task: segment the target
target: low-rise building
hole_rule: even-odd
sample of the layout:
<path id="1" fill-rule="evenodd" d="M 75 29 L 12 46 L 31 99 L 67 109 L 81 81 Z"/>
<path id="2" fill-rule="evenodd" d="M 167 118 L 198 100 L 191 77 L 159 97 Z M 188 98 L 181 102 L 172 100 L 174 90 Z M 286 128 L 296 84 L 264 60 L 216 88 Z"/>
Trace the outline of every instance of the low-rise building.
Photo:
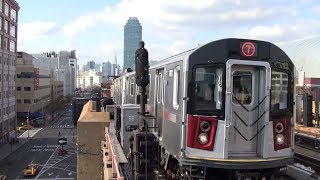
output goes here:
<path id="1" fill-rule="evenodd" d="M 24 52 L 18 52 L 18 56 L 16 68 L 16 78 L 17 76 L 16 85 L 16 90 L 17 112 L 17 116 L 20 123 L 28 120 L 26 118 L 32 119 L 45 116 L 45 109 L 49 104 L 51 100 L 51 85 L 53 81 L 52 77 L 53 75 L 52 70 L 45 68 L 35 68 L 32 62 L 33 60 L 33 56 Z"/>
<path id="2" fill-rule="evenodd" d="M 79 73 L 77 79 L 77 87 L 80 88 L 84 88 L 89 87 L 93 85 L 97 85 L 100 86 L 102 82 L 104 82 L 106 81 L 106 77 L 100 72 L 98 72 L 92 69 L 88 70 L 90 71 L 80 72 Z"/>
<path id="3" fill-rule="evenodd" d="M 101 172 L 103 167 L 102 164 L 103 160 L 101 152 L 101 146 L 102 142 L 105 138 L 104 132 L 106 127 L 109 127 L 110 122 L 110 118 L 109 113 L 103 112 L 96 112 L 97 107 L 96 102 L 90 101 L 85 104 L 83 108 L 80 116 L 77 123 L 77 136 L 78 134 L 77 142 L 78 146 L 77 157 L 77 179 L 80 180 L 97 179 L 101 179 Z"/>

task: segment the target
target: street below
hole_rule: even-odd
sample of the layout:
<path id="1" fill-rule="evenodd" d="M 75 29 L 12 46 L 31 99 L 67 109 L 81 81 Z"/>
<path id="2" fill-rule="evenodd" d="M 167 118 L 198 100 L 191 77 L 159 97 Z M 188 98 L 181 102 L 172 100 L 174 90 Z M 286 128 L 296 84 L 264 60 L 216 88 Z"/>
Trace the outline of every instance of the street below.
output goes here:
<path id="1" fill-rule="evenodd" d="M 76 129 L 73 125 L 72 120 L 72 114 L 70 109 L 68 108 L 62 115 L 52 122 L 46 127 L 33 129 L 25 132 L 20 136 L 20 141 L 25 143 L 12 152 L 0 162 L 0 175 L 5 175 L 9 179 L 45 179 L 50 178 L 57 179 L 55 178 L 64 179 L 76 179 L 77 175 L 77 166 Z M 29 165 L 33 165 L 38 166 L 38 171 L 34 177 L 24 177 L 23 170 Z M 62 147 L 58 142 L 60 138 L 67 138 L 67 144 L 63 145 L 63 149 L 67 151 L 67 154 L 62 155 L 58 153 Z M 0 154 L 2 149 L 0 147 Z"/>

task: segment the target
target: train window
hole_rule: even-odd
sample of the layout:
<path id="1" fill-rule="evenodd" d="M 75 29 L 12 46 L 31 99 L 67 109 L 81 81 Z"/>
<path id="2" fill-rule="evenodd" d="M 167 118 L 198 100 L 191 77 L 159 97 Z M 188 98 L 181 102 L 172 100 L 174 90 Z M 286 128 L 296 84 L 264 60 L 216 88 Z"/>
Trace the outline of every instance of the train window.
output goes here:
<path id="1" fill-rule="evenodd" d="M 159 73 L 157 77 L 157 101 L 158 103 L 162 102 L 163 104 L 163 74 L 161 73 Z"/>
<path id="2" fill-rule="evenodd" d="M 151 81 L 149 81 L 149 83 L 146 87 L 146 88 L 147 101 L 149 101 L 150 93 L 150 89 L 149 91 L 150 87 Z M 152 80 L 151 79 L 151 74 L 149 74 L 149 80 Z"/>
<path id="3" fill-rule="evenodd" d="M 130 91 L 130 96 L 133 96 L 134 90 L 134 77 L 131 77 L 130 82 L 130 86 L 129 93 Z"/>
<path id="4" fill-rule="evenodd" d="M 176 109 L 180 108 L 179 107 L 179 101 L 181 93 L 180 90 L 180 66 L 177 66 L 174 70 L 174 75 L 173 73 L 174 78 L 173 87 L 173 107 Z"/>
<path id="5" fill-rule="evenodd" d="M 233 103 L 238 104 L 238 102 L 239 102 L 244 105 L 247 105 L 251 103 L 252 95 L 252 73 L 250 72 L 241 71 L 237 71 L 233 73 L 233 94 L 235 98 L 233 98 Z"/>
<path id="6" fill-rule="evenodd" d="M 276 71 L 272 70 L 271 91 L 271 110 L 274 111 L 285 109 L 289 106 L 287 106 L 288 98 L 288 73 Z"/>
<path id="7" fill-rule="evenodd" d="M 195 107 L 195 111 L 210 111 L 217 110 L 221 109 L 222 105 L 222 85 L 221 81 L 222 77 L 222 73 L 223 71 L 221 67 L 214 66 L 211 66 L 207 67 L 199 67 L 195 69 L 195 80 L 194 93 Z"/>

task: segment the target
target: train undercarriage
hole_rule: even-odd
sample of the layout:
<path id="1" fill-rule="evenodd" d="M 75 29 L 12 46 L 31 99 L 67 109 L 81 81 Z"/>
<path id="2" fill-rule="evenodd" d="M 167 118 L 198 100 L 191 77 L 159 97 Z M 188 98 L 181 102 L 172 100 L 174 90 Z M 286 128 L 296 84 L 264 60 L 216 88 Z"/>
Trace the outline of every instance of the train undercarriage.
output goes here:
<path id="1" fill-rule="evenodd" d="M 146 179 L 188 180 L 214 180 L 218 179 L 231 180 L 243 180 L 250 179 L 254 180 L 263 179 L 267 180 L 270 179 L 276 179 L 285 176 L 286 166 L 271 168 L 252 169 L 255 165 L 246 166 L 245 164 L 239 165 L 221 162 L 217 163 L 208 161 L 201 164 L 194 163 L 191 161 L 181 163 L 167 151 L 159 145 L 158 140 L 154 134 L 149 132 L 143 132 L 136 130 L 130 138 L 130 149 L 128 159 L 132 167 L 132 177 L 137 180 L 140 179 Z M 269 165 L 260 163 L 260 164 L 257 163 L 256 167 L 263 167 L 274 166 L 274 162 Z M 286 164 L 292 160 L 289 158 L 279 163 Z M 232 166 L 236 167 L 238 168 L 232 168 Z"/>

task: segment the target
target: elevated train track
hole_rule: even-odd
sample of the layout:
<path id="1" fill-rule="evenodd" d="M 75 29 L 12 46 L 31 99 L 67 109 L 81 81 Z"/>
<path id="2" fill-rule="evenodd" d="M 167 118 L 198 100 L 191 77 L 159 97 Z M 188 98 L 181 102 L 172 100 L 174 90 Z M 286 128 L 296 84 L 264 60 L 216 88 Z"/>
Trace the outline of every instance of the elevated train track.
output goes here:
<path id="1" fill-rule="evenodd" d="M 298 168 L 299 164 L 304 166 L 308 168 L 303 168 L 305 172 L 306 173 L 310 173 L 310 176 L 316 179 L 320 179 L 320 138 L 317 134 L 311 133 L 306 134 L 298 131 L 299 132 L 295 132 L 295 139 L 294 156 L 295 164 Z"/>

